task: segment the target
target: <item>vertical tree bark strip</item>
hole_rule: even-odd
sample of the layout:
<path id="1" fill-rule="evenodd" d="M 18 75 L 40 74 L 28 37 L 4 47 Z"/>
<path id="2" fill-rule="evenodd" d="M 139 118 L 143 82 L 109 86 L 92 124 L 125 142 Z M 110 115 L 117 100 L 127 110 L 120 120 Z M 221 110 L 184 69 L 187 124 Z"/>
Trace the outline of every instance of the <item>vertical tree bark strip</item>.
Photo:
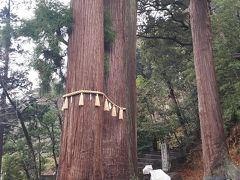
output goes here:
<path id="1" fill-rule="evenodd" d="M 212 176 L 221 176 L 223 177 L 228 176 L 234 179 L 238 179 L 240 175 L 236 176 L 237 169 L 232 165 L 227 151 L 225 140 L 222 115 L 221 114 L 220 105 L 215 72 L 213 61 L 212 40 L 212 35 L 210 21 L 208 0 L 191 0 L 190 7 L 190 12 L 192 32 L 193 45 L 194 53 L 194 60 L 196 75 L 198 96 L 199 112 L 201 129 L 202 147 L 203 152 L 204 174 L 205 177 Z"/>
<path id="2" fill-rule="evenodd" d="M 135 176 L 137 171 L 137 142 L 136 119 L 136 25 L 137 21 L 136 16 L 137 16 L 136 12 L 137 2 L 136 0 L 129 0 L 124 2 L 126 2 L 126 7 L 129 7 L 126 9 L 125 22 L 125 45 L 124 43 L 125 49 L 125 55 L 127 74 L 126 81 L 127 79 L 127 88 L 126 95 L 127 101 L 126 106 L 128 110 L 127 113 L 128 135 L 129 135 L 128 141 L 129 152 L 129 164 L 130 172 L 132 176 Z"/>
<path id="3" fill-rule="evenodd" d="M 129 2 L 125 0 L 105 0 L 105 9 L 110 11 L 111 18 L 113 25 L 113 30 L 115 31 L 116 35 L 115 39 L 109 54 L 109 70 L 108 77 L 105 77 L 106 81 L 106 91 L 109 97 L 110 97 L 118 104 L 124 107 L 128 106 L 126 113 L 124 113 L 124 120 L 120 120 L 117 118 L 111 117 L 110 113 L 105 113 L 104 126 L 103 146 L 105 179 L 112 179 L 117 180 L 128 179 L 136 174 L 136 144 L 135 107 L 135 98 L 136 94 L 135 81 L 135 51 L 136 37 L 135 39 L 136 31 L 136 2 L 129 4 Z M 131 66 L 131 71 L 128 73 L 128 66 Z M 131 84 L 129 84 L 127 78 L 130 79 Z"/>
<path id="4" fill-rule="evenodd" d="M 89 96 L 85 95 L 84 107 L 79 107 L 78 104 L 79 96 L 73 97 L 73 102 L 69 104 L 69 108 L 65 112 L 64 124 L 62 137 L 59 170 L 57 180 L 94 180 L 103 179 L 102 161 L 102 145 L 101 141 L 102 137 L 103 107 L 94 107 L 94 100 L 90 101 Z M 73 31 L 69 41 L 69 54 L 67 78 L 67 93 L 81 89 L 88 89 L 92 90 L 103 91 L 103 56 L 104 52 L 103 45 L 103 0 L 72 0 L 73 21 L 74 21 Z M 103 104 L 102 98 L 100 103 Z"/>
<path id="5" fill-rule="evenodd" d="M 106 82 L 106 86 L 105 90 L 108 96 L 113 99 L 113 101 L 123 107 L 127 106 L 126 105 L 126 97 L 124 93 L 126 90 L 126 62 L 124 58 L 124 13 L 125 15 L 124 7 L 125 5 L 124 0 L 105 0 L 105 11 L 110 11 L 109 14 L 113 24 L 113 29 L 115 32 L 115 39 L 110 50 L 109 55 L 109 72 L 107 77 L 105 77 Z M 104 171 L 105 177 L 103 178 L 107 180 L 116 179 L 129 179 L 128 156 L 127 138 L 126 123 L 125 116 L 123 120 L 119 120 L 118 117 L 112 117 L 110 112 L 104 114 L 104 124 L 103 149 Z"/>

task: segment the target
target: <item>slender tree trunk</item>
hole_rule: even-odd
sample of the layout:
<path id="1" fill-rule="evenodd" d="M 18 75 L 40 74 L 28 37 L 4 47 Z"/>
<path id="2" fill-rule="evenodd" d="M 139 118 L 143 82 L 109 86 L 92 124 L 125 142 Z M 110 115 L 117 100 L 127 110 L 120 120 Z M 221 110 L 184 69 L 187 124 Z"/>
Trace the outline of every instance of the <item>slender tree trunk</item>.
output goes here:
<path id="1" fill-rule="evenodd" d="M 6 37 L 4 38 L 2 43 L 3 49 L 3 57 L 4 65 L 2 75 L 1 73 L 3 81 L 4 79 L 4 84 L 6 88 L 7 86 L 8 77 L 9 65 L 9 52 L 11 43 L 10 34 L 10 32 L 6 32 L 9 33 L 9 34 L 2 35 Z M 6 117 L 7 107 L 6 95 L 4 91 L 3 90 L 1 97 L 1 112 L 3 116 L 2 117 L 0 120 L 0 123 L 5 122 L 7 121 Z M 6 125 L 0 124 L 0 178 L 2 175 L 2 165 L 3 149 L 4 130 L 4 126 Z M 8 2 L 8 4 L 6 17 L 6 21 L 5 28 L 10 29 L 11 23 L 10 25 L 11 21 L 10 17 L 11 7 L 10 0 Z"/>
<path id="2" fill-rule="evenodd" d="M 60 130 L 62 130 L 63 124 L 62 120 L 63 121 L 62 115 L 60 110 L 57 112 L 57 115 L 60 128 Z M 58 104 L 58 100 L 56 100 L 55 102 L 54 100 L 54 105 L 56 109 L 61 109 L 59 108 Z"/>
<path id="3" fill-rule="evenodd" d="M 2 170 L 1 172 L 2 168 L 2 164 L 3 150 L 3 145 L 4 131 L 4 125 L 0 124 L 0 169 L 1 173 L 0 171 L 0 177 L 2 177 Z"/>
<path id="4" fill-rule="evenodd" d="M 56 151 L 56 140 L 54 130 L 54 125 L 52 122 L 49 128 L 49 124 L 42 123 L 40 122 L 41 125 L 46 128 L 50 139 L 51 139 L 51 146 L 52 156 L 54 160 L 55 166 L 56 173 L 58 169 L 58 165 L 57 156 L 58 158 Z"/>
<path id="5" fill-rule="evenodd" d="M 185 121 L 184 117 L 183 113 L 182 113 L 176 97 L 175 92 L 173 88 L 173 86 L 171 80 L 170 80 L 167 78 L 165 73 L 162 74 L 162 75 L 165 80 L 166 83 L 169 90 L 169 93 L 170 97 L 173 101 L 175 108 L 177 117 L 178 117 L 179 122 L 183 129 L 185 137 L 186 136 L 188 136 L 188 132 L 186 126 L 186 119 Z"/>
<path id="6" fill-rule="evenodd" d="M 29 171 L 25 163 L 26 162 L 22 162 L 22 166 L 25 172 L 27 180 L 30 180 L 31 178 Z"/>
<path id="7" fill-rule="evenodd" d="M 6 112 L 7 110 L 6 99 L 5 95 L 2 95 L 1 102 L 1 112 L 2 116 L 0 120 L 0 173 L 0 177 L 2 176 L 1 172 L 2 173 L 1 169 L 2 171 L 2 161 L 4 150 L 3 151 L 4 140 L 3 142 L 4 138 L 4 133 L 5 125 L 3 124 L 1 124 L 2 123 L 6 122 Z"/>
<path id="8" fill-rule="evenodd" d="M 58 164 L 56 150 L 56 143 L 54 131 L 54 126 L 55 125 L 51 124 L 51 133 L 49 129 L 49 132 L 51 137 L 52 143 L 52 153 L 55 165 L 55 168 L 57 172 L 58 166 Z"/>
<path id="9" fill-rule="evenodd" d="M 4 133 L 4 125 L 2 124 L 0 124 L 0 177 L 2 177 L 2 173 L 1 175 L 2 171 L 1 172 L 2 168 L 2 164 L 3 150 L 3 145 L 4 141 L 3 143 Z M 5 105 L 3 104 L 7 102 L 3 100 L 7 98 L 2 98 L 4 97 L 2 93 L 1 97 L 0 102 L 1 103 L 0 108 L 0 112 L 2 116 L 0 119 L 0 123 L 3 123 L 5 118 L 4 115 L 5 117 L 4 109 Z M 1 53 L 1 57 L 3 60 L 2 52 L 0 52 Z M 0 51 L 3 51 L 1 50 L 2 48 L 0 44 L 0 46 Z"/>
<path id="10" fill-rule="evenodd" d="M 136 31 L 136 1 L 120 0 L 105 0 L 105 10 L 110 12 L 111 19 L 113 24 L 113 28 L 116 36 L 109 53 L 109 72 L 106 78 L 106 86 L 105 90 L 109 97 L 120 106 L 127 107 L 127 114 L 124 114 L 124 120 L 119 120 L 118 117 L 112 117 L 110 113 L 105 113 L 103 135 L 103 149 L 104 169 L 105 179 L 112 179 L 117 180 L 128 179 L 136 175 L 136 137 L 135 114 L 135 98 L 136 94 L 135 83 L 135 55 L 136 47 L 135 49 L 136 37 L 135 39 Z M 131 72 L 128 72 L 128 68 L 131 68 Z M 128 77 L 130 80 L 126 81 Z"/>
<path id="11" fill-rule="evenodd" d="M 32 166 L 31 170 L 33 171 L 32 175 L 33 175 L 32 179 L 38 179 L 38 171 L 37 167 L 36 156 L 34 151 L 34 147 L 33 146 L 31 137 L 28 132 L 27 128 L 25 124 L 24 119 L 20 111 L 18 110 L 16 105 L 11 98 L 8 92 L 6 87 L 5 86 L 3 81 L 1 77 L 0 80 L 0 85 L 1 85 L 3 89 L 3 93 L 5 93 L 6 97 L 16 112 L 17 116 L 22 128 L 24 136 L 25 136 L 26 142 L 29 149 L 30 155 L 30 157 L 33 163 L 31 164 Z"/>
<path id="12" fill-rule="evenodd" d="M 40 146 L 41 148 L 41 139 L 39 135 L 38 135 L 37 139 L 38 137 L 38 146 L 39 146 L 38 150 L 37 154 L 38 152 L 38 171 L 40 177 L 42 170 L 42 162 L 41 155 L 41 151 Z"/>
<path id="13" fill-rule="evenodd" d="M 233 166 L 229 158 L 224 134 L 223 121 L 220 108 L 220 105 L 215 72 L 213 61 L 212 41 L 212 37 L 210 21 L 209 10 L 209 0 L 191 0 L 190 5 L 190 12 L 192 32 L 193 45 L 194 53 L 194 59 L 197 83 L 198 99 L 200 122 L 201 130 L 202 146 L 203 154 L 204 172 L 205 180 L 212 176 L 216 176 L 229 177 L 233 179 L 239 179 L 240 174 L 237 168 Z"/>
<path id="14" fill-rule="evenodd" d="M 65 112 L 62 138 L 60 156 L 59 170 L 57 180 L 103 180 L 102 153 L 102 141 L 103 107 L 94 107 L 94 100 L 90 100 L 89 95 L 84 95 L 84 106 L 80 107 L 78 105 L 79 96 L 73 97 L 72 102 L 69 102 L 69 108 Z M 104 54 L 103 43 L 103 0 L 72 0 L 73 22 L 74 22 L 73 31 L 69 40 L 69 53 L 68 68 L 66 86 L 68 93 L 79 90 L 84 89 L 90 90 L 103 91 L 103 58 Z M 100 96 L 101 104 L 105 103 Z"/>

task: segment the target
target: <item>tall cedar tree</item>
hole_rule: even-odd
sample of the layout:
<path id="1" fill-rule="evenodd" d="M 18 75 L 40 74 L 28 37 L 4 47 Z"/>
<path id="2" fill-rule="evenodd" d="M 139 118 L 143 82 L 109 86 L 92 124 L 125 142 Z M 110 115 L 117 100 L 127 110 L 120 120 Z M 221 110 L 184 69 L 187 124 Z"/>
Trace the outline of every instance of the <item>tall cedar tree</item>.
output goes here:
<path id="1" fill-rule="evenodd" d="M 128 110 L 125 116 L 125 121 L 120 121 L 116 118 L 111 117 L 111 113 L 105 113 L 103 122 L 103 109 L 94 107 L 92 101 L 85 101 L 85 106 L 79 109 L 78 104 L 78 98 L 74 98 L 72 104 L 66 112 L 62 138 L 60 163 L 58 179 L 128 179 L 136 173 L 136 150 L 135 101 L 135 46 L 136 40 L 135 36 L 136 30 L 136 4 L 135 0 L 130 1 L 117 1 L 111 2 L 110 7 L 118 9 L 112 16 L 115 17 L 114 26 L 117 30 L 120 26 L 119 32 L 116 31 L 117 36 L 110 53 L 110 60 L 108 77 L 105 77 L 107 83 L 105 90 L 110 97 L 118 104 L 122 106 L 127 106 Z M 73 32 L 70 38 L 69 45 L 69 58 L 67 80 L 67 91 L 70 92 L 80 89 L 89 89 L 103 91 L 103 3 L 95 1 L 91 3 L 85 0 L 76 1 L 72 1 L 74 25 Z M 122 18 L 118 23 L 117 19 L 118 12 Z M 81 40 L 80 42 L 75 39 Z"/>
<path id="2" fill-rule="evenodd" d="M 124 120 L 119 120 L 118 117 L 112 117 L 109 112 L 104 114 L 103 137 L 104 179 L 112 179 L 116 180 L 127 179 L 136 175 L 136 136 L 135 113 L 136 113 L 135 106 L 136 103 L 135 68 L 136 32 L 136 0 L 105 0 L 105 11 L 109 12 L 115 34 L 115 39 L 110 49 L 109 56 L 108 74 L 105 77 L 106 84 L 105 91 L 108 95 L 111 98 L 118 104 L 123 107 L 127 107 L 126 115 L 124 113 Z"/>
<path id="3" fill-rule="evenodd" d="M 79 96 L 73 97 L 72 102 L 69 106 L 68 110 L 65 110 L 64 124 L 61 144 L 59 170 L 57 180 L 74 180 L 78 179 L 95 180 L 103 179 L 102 154 L 102 136 L 103 114 L 103 106 L 99 107 L 94 107 L 94 100 L 90 101 L 89 96 L 85 95 L 84 107 L 78 107 Z M 72 0 L 73 22 L 74 22 L 73 29 L 69 42 L 67 74 L 66 88 L 68 93 L 82 89 L 85 89 L 99 91 L 103 91 L 104 80 L 103 75 L 104 68 L 103 66 L 104 52 L 103 11 L 103 0 Z M 101 98 L 101 104 L 105 103 Z"/>
<path id="4" fill-rule="evenodd" d="M 193 45 L 194 53 L 194 59 L 197 83 L 198 99 L 199 103 L 199 111 L 201 130 L 202 146 L 203 154 L 204 172 L 205 180 L 212 176 L 220 176 L 224 177 L 226 176 L 232 179 L 238 179 L 240 174 L 238 169 L 233 165 L 229 157 L 225 140 L 222 115 L 221 114 L 218 90 L 217 88 L 216 77 L 213 61 L 212 40 L 212 36 L 210 19 L 209 12 L 209 0 L 191 0 L 190 5 L 190 12 L 192 32 Z"/>

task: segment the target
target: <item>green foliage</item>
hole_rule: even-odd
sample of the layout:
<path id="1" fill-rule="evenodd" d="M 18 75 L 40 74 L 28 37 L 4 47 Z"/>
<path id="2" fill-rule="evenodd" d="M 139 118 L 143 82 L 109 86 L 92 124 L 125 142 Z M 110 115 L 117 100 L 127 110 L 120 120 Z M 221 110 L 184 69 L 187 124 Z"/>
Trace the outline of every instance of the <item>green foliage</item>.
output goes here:
<path id="1" fill-rule="evenodd" d="M 116 33 L 115 35 L 115 33 L 112 26 L 112 22 L 111 15 L 109 9 L 105 9 L 104 12 L 104 43 L 105 53 L 110 51 L 111 46 L 114 41 Z"/>
<path id="2" fill-rule="evenodd" d="M 55 42 L 59 40 L 61 41 L 63 37 L 67 35 L 67 33 L 71 32 L 72 26 L 72 16 L 71 11 L 69 7 L 64 5 L 58 1 L 54 0 L 47 1 L 43 0 L 38 0 L 37 5 L 35 12 L 35 17 L 31 20 L 27 20 L 23 21 L 23 25 L 21 30 L 20 31 L 21 34 L 26 36 L 29 37 L 33 38 L 34 41 L 38 42 L 42 42 L 45 40 L 49 42 L 51 44 L 51 40 L 53 40 L 53 45 L 53 49 L 58 49 L 59 47 L 54 46 Z"/>
<path id="3" fill-rule="evenodd" d="M 186 2 L 177 3 L 174 1 L 147 1 L 141 0 L 138 3 L 144 23 L 139 25 L 139 37 L 145 37 L 139 40 L 138 60 L 137 67 L 139 66 L 137 80 L 138 97 L 137 101 L 138 111 L 137 115 L 138 121 L 138 146 L 139 150 L 147 146 L 152 146 L 154 138 L 161 141 L 166 141 L 172 146 L 181 146 L 188 141 L 189 136 L 185 136 L 184 128 L 188 134 L 194 137 L 199 137 L 199 126 L 198 111 L 194 70 L 191 43 L 191 35 L 189 25 L 189 20 L 186 14 L 182 11 L 187 8 Z"/>
<path id="4" fill-rule="evenodd" d="M 188 17 L 182 11 L 187 8 L 186 1 L 173 1 L 169 0 L 161 1 L 140 0 L 138 4 L 144 23 L 139 25 L 139 37 L 148 37 L 139 39 L 139 49 L 137 53 L 138 61 L 137 65 L 138 75 L 136 80 L 138 91 L 138 140 L 140 149 L 152 144 L 153 137 L 157 137 L 158 139 L 165 138 L 171 143 L 176 137 L 180 143 L 188 141 L 196 142 L 195 138 L 199 138 L 200 133 L 199 128 L 196 84 L 191 44 L 191 37 Z M 233 58 L 233 54 L 240 53 L 239 38 L 240 31 L 239 16 L 239 11 L 240 3 L 233 0 L 214 0 L 212 3 L 212 18 L 214 39 L 213 44 L 216 69 L 225 124 L 227 130 L 240 120 L 240 85 L 239 81 L 240 73 L 240 61 Z M 181 126 L 179 123 L 178 111 L 184 119 L 189 136 L 183 137 Z M 174 103 L 171 93 L 170 88 L 172 88 L 178 104 Z"/>
<path id="5" fill-rule="evenodd" d="M 29 157 L 28 150 L 22 131 L 17 127 L 18 122 L 18 118 L 14 115 L 7 116 L 10 114 L 8 110 L 12 103 L 6 100 L 7 98 L 5 93 L 3 93 L 3 84 L 13 102 L 17 99 L 18 93 L 23 97 L 26 90 L 30 90 L 31 84 L 26 77 L 27 72 L 23 70 L 18 70 L 24 67 L 18 61 L 21 51 L 18 50 L 21 49 L 21 40 L 17 39 L 16 29 L 19 25 L 19 20 L 17 16 L 15 16 L 11 10 L 15 8 L 15 4 L 11 1 L 8 1 L 7 6 L 3 8 L 0 12 L 0 35 L 1 39 L 0 39 L 1 73 L 1 79 L 2 83 L 1 87 L 1 109 L 6 110 L 6 114 L 2 112 L 1 113 L 5 114 L 2 120 L 14 126 L 4 126 L 4 143 L 4 148 L 3 170 L 4 179 L 26 179 L 25 172 L 25 163 L 31 161 Z M 21 152 L 25 151 L 26 156 Z M 16 64 L 22 66 L 16 67 Z M 8 141 L 10 137 L 12 141 Z M 11 66 L 14 64 L 15 66 Z"/>
<path id="6" fill-rule="evenodd" d="M 240 85 L 239 81 L 240 73 L 240 61 L 233 58 L 233 54 L 240 52 L 239 39 L 240 31 L 239 16 L 239 12 L 240 2 L 232 0 L 213 0 L 213 5 L 214 9 L 212 17 L 214 37 L 214 45 L 215 61 L 218 79 L 218 82 L 220 91 L 221 103 L 223 107 L 223 112 L 225 123 L 225 127 L 228 129 L 235 124 L 236 121 L 240 120 Z"/>
<path id="7" fill-rule="evenodd" d="M 138 144 L 139 150 L 144 149 L 144 147 L 151 145 L 154 138 L 156 138 L 161 141 L 167 140 L 170 145 L 174 146 L 178 146 L 182 143 L 185 142 L 188 137 L 184 137 L 183 128 L 189 129 L 187 131 L 197 137 L 198 128 L 199 130 L 197 111 L 197 101 L 196 90 L 194 82 L 194 75 L 193 63 L 189 63 L 192 59 L 191 49 L 184 48 L 174 44 L 167 44 L 165 41 L 156 39 L 144 39 L 141 41 L 139 62 L 141 65 L 142 72 L 137 77 L 136 81 L 138 92 L 138 99 L 137 103 L 138 107 Z M 179 113 L 184 122 L 184 128 L 182 125 L 180 120 Z M 174 103 L 174 98 L 176 99 L 178 104 Z M 172 97 L 172 90 L 173 92 L 175 97 Z"/>
<path id="8" fill-rule="evenodd" d="M 141 12 L 140 16 L 142 20 L 138 28 L 139 32 L 139 36 L 144 36 L 159 39 L 165 40 L 165 45 L 173 44 L 183 46 L 191 46 L 191 42 L 190 27 L 188 16 L 187 14 L 182 12 L 189 6 L 185 1 L 178 1 L 166 0 L 162 1 L 144 0 L 139 0 L 138 3 L 138 8 L 139 12 Z"/>
<path id="9" fill-rule="evenodd" d="M 16 153 L 10 154 L 5 154 L 3 158 L 3 179 L 6 180 L 25 180 L 27 179 L 25 174 L 22 162 L 23 160 L 22 155 L 17 152 Z"/>
<path id="10" fill-rule="evenodd" d="M 56 105 L 56 99 L 48 99 L 47 101 L 44 99 L 39 99 L 40 103 L 33 102 L 26 107 L 22 113 L 25 120 L 25 124 L 27 125 L 27 130 L 32 139 L 34 151 L 36 155 L 37 159 L 37 166 L 40 173 L 47 171 L 54 172 L 56 169 L 57 164 L 56 164 L 54 159 L 58 160 L 59 153 L 59 149 L 61 128 L 60 127 L 61 115 Z M 22 174 L 21 176 L 19 175 L 19 179 L 25 179 L 26 173 L 27 171 L 31 177 L 31 171 L 33 167 L 31 161 L 29 157 L 29 151 L 26 142 L 25 138 L 21 129 L 15 127 L 7 137 L 4 147 L 5 152 L 7 152 L 6 157 L 6 162 L 3 167 L 5 168 L 6 176 L 10 178 L 15 179 L 15 174 Z M 12 159 L 16 158 L 15 166 L 10 164 Z"/>
<path id="11" fill-rule="evenodd" d="M 11 24 L 11 20 L 14 21 L 16 20 L 16 16 L 14 14 L 10 14 L 9 9 L 10 8 L 5 6 L 6 7 L 2 7 L 4 8 L 0 10 L 0 21 L 1 25 L 0 30 L 0 35 L 1 33 L 0 40 L 1 46 L 5 49 L 7 49 L 11 47 L 12 43 L 12 38 L 15 37 L 15 33 L 13 28 Z"/>
<path id="12" fill-rule="evenodd" d="M 109 70 L 109 55 L 110 49 L 115 38 L 116 34 L 113 29 L 112 25 L 112 21 L 111 16 L 109 9 L 106 9 L 105 7 L 104 14 L 104 77 L 106 78 L 108 76 Z"/>
<path id="13" fill-rule="evenodd" d="M 108 77 L 109 71 L 109 55 L 110 54 L 106 53 L 104 55 L 104 76 L 105 78 Z"/>
<path id="14" fill-rule="evenodd" d="M 23 36 L 29 37 L 33 39 L 36 44 L 34 55 L 33 67 L 38 71 L 40 75 L 41 85 L 41 94 L 50 93 L 52 83 L 55 88 L 55 93 L 62 93 L 65 80 L 65 77 L 63 73 L 64 62 L 64 58 L 67 52 L 67 39 L 70 34 L 72 30 L 72 14 L 71 9 L 63 4 L 56 0 L 44 1 L 46 0 L 38 0 L 34 18 L 30 20 L 23 20 L 22 26 L 18 33 Z M 52 78 L 57 75 L 57 82 Z M 42 69 L 45 67 L 47 69 Z"/>
<path id="15" fill-rule="evenodd" d="M 138 4 L 144 20 L 144 24 L 139 24 L 139 36 L 149 37 L 139 39 L 137 53 L 137 102 L 138 150 L 141 152 L 153 145 L 154 140 L 166 141 L 173 146 L 180 146 L 184 143 L 197 143 L 196 138 L 200 142 L 196 84 L 191 44 L 191 38 L 188 15 L 182 12 L 187 6 L 184 1 L 163 0 L 165 1 L 140 0 Z M 41 81 L 41 95 L 53 91 L 57 94 L 63 92 L 63 86 L 65 79 L 63 71 L 64 65 L 64 59 L 66 55 L 67 39 L 72 29 L 72 16 L 70 8 L 55 0 L 46 1 L 38 0 L 34 18 L 30 20 L 24 20 L 18 34 L 32 38 L 36 44 L 32 65 L 39 73 Z M 214 53 L 221 100 L 226 130 L 240 120 L 240 61 L 232 58 L 232 54 L 240 52 L 240 45 L 239 2 L 232 0 L 214 0 L 212 16 L 214 39 Z M 61 114 L 56 105 L 56 100 L 40 99 L 28 105 L 23 111 L 23 115 L 33 142 L 40 172 L 47 170 L 55 170 L 56 166 L 53 155 L 52 148 L 58 158 L 59 152 Z M 3 171 L 5 179 L 26 179 L 24 168 L 31 170 L 31 164 L 24 136 L 20 129 L 15 128 L 6 139 Z M 116 36 L 112 24 L 110 12 L 106 9 L 104 15 L 104 43 L 105 51 L 104 66 L 105 78 L 108 74 L 109 68 L 109 52 Z M 5 26 L 1 30 L 1 44 L 11 45 L 11 38 L 16 35 L 11 26 Z M 1 13 L 2 21 L 6 21 L 6 8 Z M 179 122 L 179 111 L 184 121 L 184 126 Z M 188 130 L 188 137 L 184 136 L 183 126 Z M 173 100 L 172 93 L 173 91 L 177 104 Z"/>
<path id="16" fill-rule="evenodd" d="M 63 44 L 67 46 L 67 40 L 72 30 L 72 22 L 73 24 L 72 13 L 70 7 L 64 5 L 57 0 L 52 0 L 48 1 L 42 0 L 37 1 L 37 5 L 34 18 L 30 20 L 23 20 L 22 26 L 18 33 L 23 36 L 29 37 L 33 39 L 36 44 L 34 56 L 34 60 L 32 64 L 35 69 L 39 72 L 41 81 L 40 86 L 42 95 L 51 93 L 56 94 L 61 94 L 64 88 L 63 88 L 65 81 L 65 76 L 63 72 L 64 58 L 67 53 L 66 47 L 63 48 Z M 109 68 L 109 60 L 108 53 L 115 38 L 115 32 L 113 31 L 112 24 L 111 16 L 109 10 L 105 9 L 104 14 L 104 44 L 105 50 L 104 67 L 105 75 L 107 76 Z M 57 74 L 58 77 L 54 79 Z"/>
<path id="17" fill-rule="evenodd" d="M 51 88 L 49 82 L 51 82 L 52 78 L 52 64 L 50 64 L 50 62 L 43 60 L 40 59 L 33 62 L 33 67 L 38 70 L 40 77 L 41 81 L 40 86 L 41 87 L 40 90 L 40 94 L 43 95 L 50 92 L 51 90 Z"/>
<path id="18" fill-rule="evenodd" d="M 6 47 L 10 47 L 11 45 L 11 39 L 13 30 L 11 26 L 8 24 L 6 26 L 2 28 L 1 35 L 1 41 L 3 46 Z"/>

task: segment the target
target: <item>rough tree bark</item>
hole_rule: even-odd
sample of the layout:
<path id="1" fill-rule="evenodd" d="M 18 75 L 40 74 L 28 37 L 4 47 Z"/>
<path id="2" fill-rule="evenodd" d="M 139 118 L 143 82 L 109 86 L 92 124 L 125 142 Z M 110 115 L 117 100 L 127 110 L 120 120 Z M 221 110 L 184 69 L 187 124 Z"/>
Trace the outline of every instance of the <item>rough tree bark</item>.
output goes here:
<path id="1" fill-rule="evenodd" d="M 210 21 L 208 0 L 191 0 L 190 5 L 190 12 L 192 32 L 193 45 L 194 53 L 194 61 L 196 74 L 197 84 L 198 97 L 199 111 L 201 130 L 202 146 L 203 153 L 204 173 L 205 179 L 215 176 L 228 177 L 234 179 L 239 179 L 240 174 L 238 169 L 233 165 L 229 157 L 225 140 L 224 132 L 222 115 L 221 114 L 220 105 L 215 72 L 213 61 L 212 41 L 212 35 Z"/>
<path id="2" fill-rule="evenodd" d="M 129 162 L 133 161 L 131 162 L 129 168 L 131 173 L 132 172 L 137 172 L 137 141 L 136 120 L 136 66 L 136 50 L 135 52 L 136 46 L 136 0 L 129 0 L 124 2 L 126 2 L 126 13 L 125 18 L 126 20 L 124 29 L 125 29 L 125 55 L 124 57 L 126 61 L 126 66 L 127 72 L 126 79 L 127 83 L 126 90 L 126 97 L 127 101 L 126 105 L 127 111 L 127 119 L 126 117 L 128 128 L 128 146 Z"/>
<path id="3" fill-rule="evenodd" d="M 58 180 L 96 180 L 103 179 L 102 154 L 102 142 L 103 106 L 99 107 L 94 107 L 94 100 L 90 101 L 89 95 L 84 95 L 84 106 L 80 107 L 78 105 L 79 96 L 73 97 L 72 102 L 70 102 L 68 110 L 65 110 L 65 113 L 61 145 L 60 156 L 59 171 L 57 177 Z M 66 87 L 68 93 L 82 89 L 101 91 L 103 91 L 103 63 L 104 50 L 103 29 L 103 0 L 72 0 L 73 21 L 74 23 L 72 33 L 69 40 L 69 54 Z M 102 98 L 100 96 L 101 104 L 103 104 Z"/>
<path id="4" fill-rule="evenodd" d="M 135 114 L 136 113 L 135 106 L 136 101 L 135 72 L 136 30 L 136 0 L 105 0 L 105 10 L 110 12 L 110 14 L 115 34 L 115 38 L 109 53 L 109 72 L 105 79 L 106 83 L 105 92 L 117 104 L 123 107 L 127 107 L 126 115 L 124 113 L 124 120 L 119 120 L 118 117 L 112 117 L 110 113 L 104 113 L 103 146 L 104 174 L 105 174 L 104 179 L 111 179 L 118 180 L 129 179 L 136 175 L 136 137 Z"/>

